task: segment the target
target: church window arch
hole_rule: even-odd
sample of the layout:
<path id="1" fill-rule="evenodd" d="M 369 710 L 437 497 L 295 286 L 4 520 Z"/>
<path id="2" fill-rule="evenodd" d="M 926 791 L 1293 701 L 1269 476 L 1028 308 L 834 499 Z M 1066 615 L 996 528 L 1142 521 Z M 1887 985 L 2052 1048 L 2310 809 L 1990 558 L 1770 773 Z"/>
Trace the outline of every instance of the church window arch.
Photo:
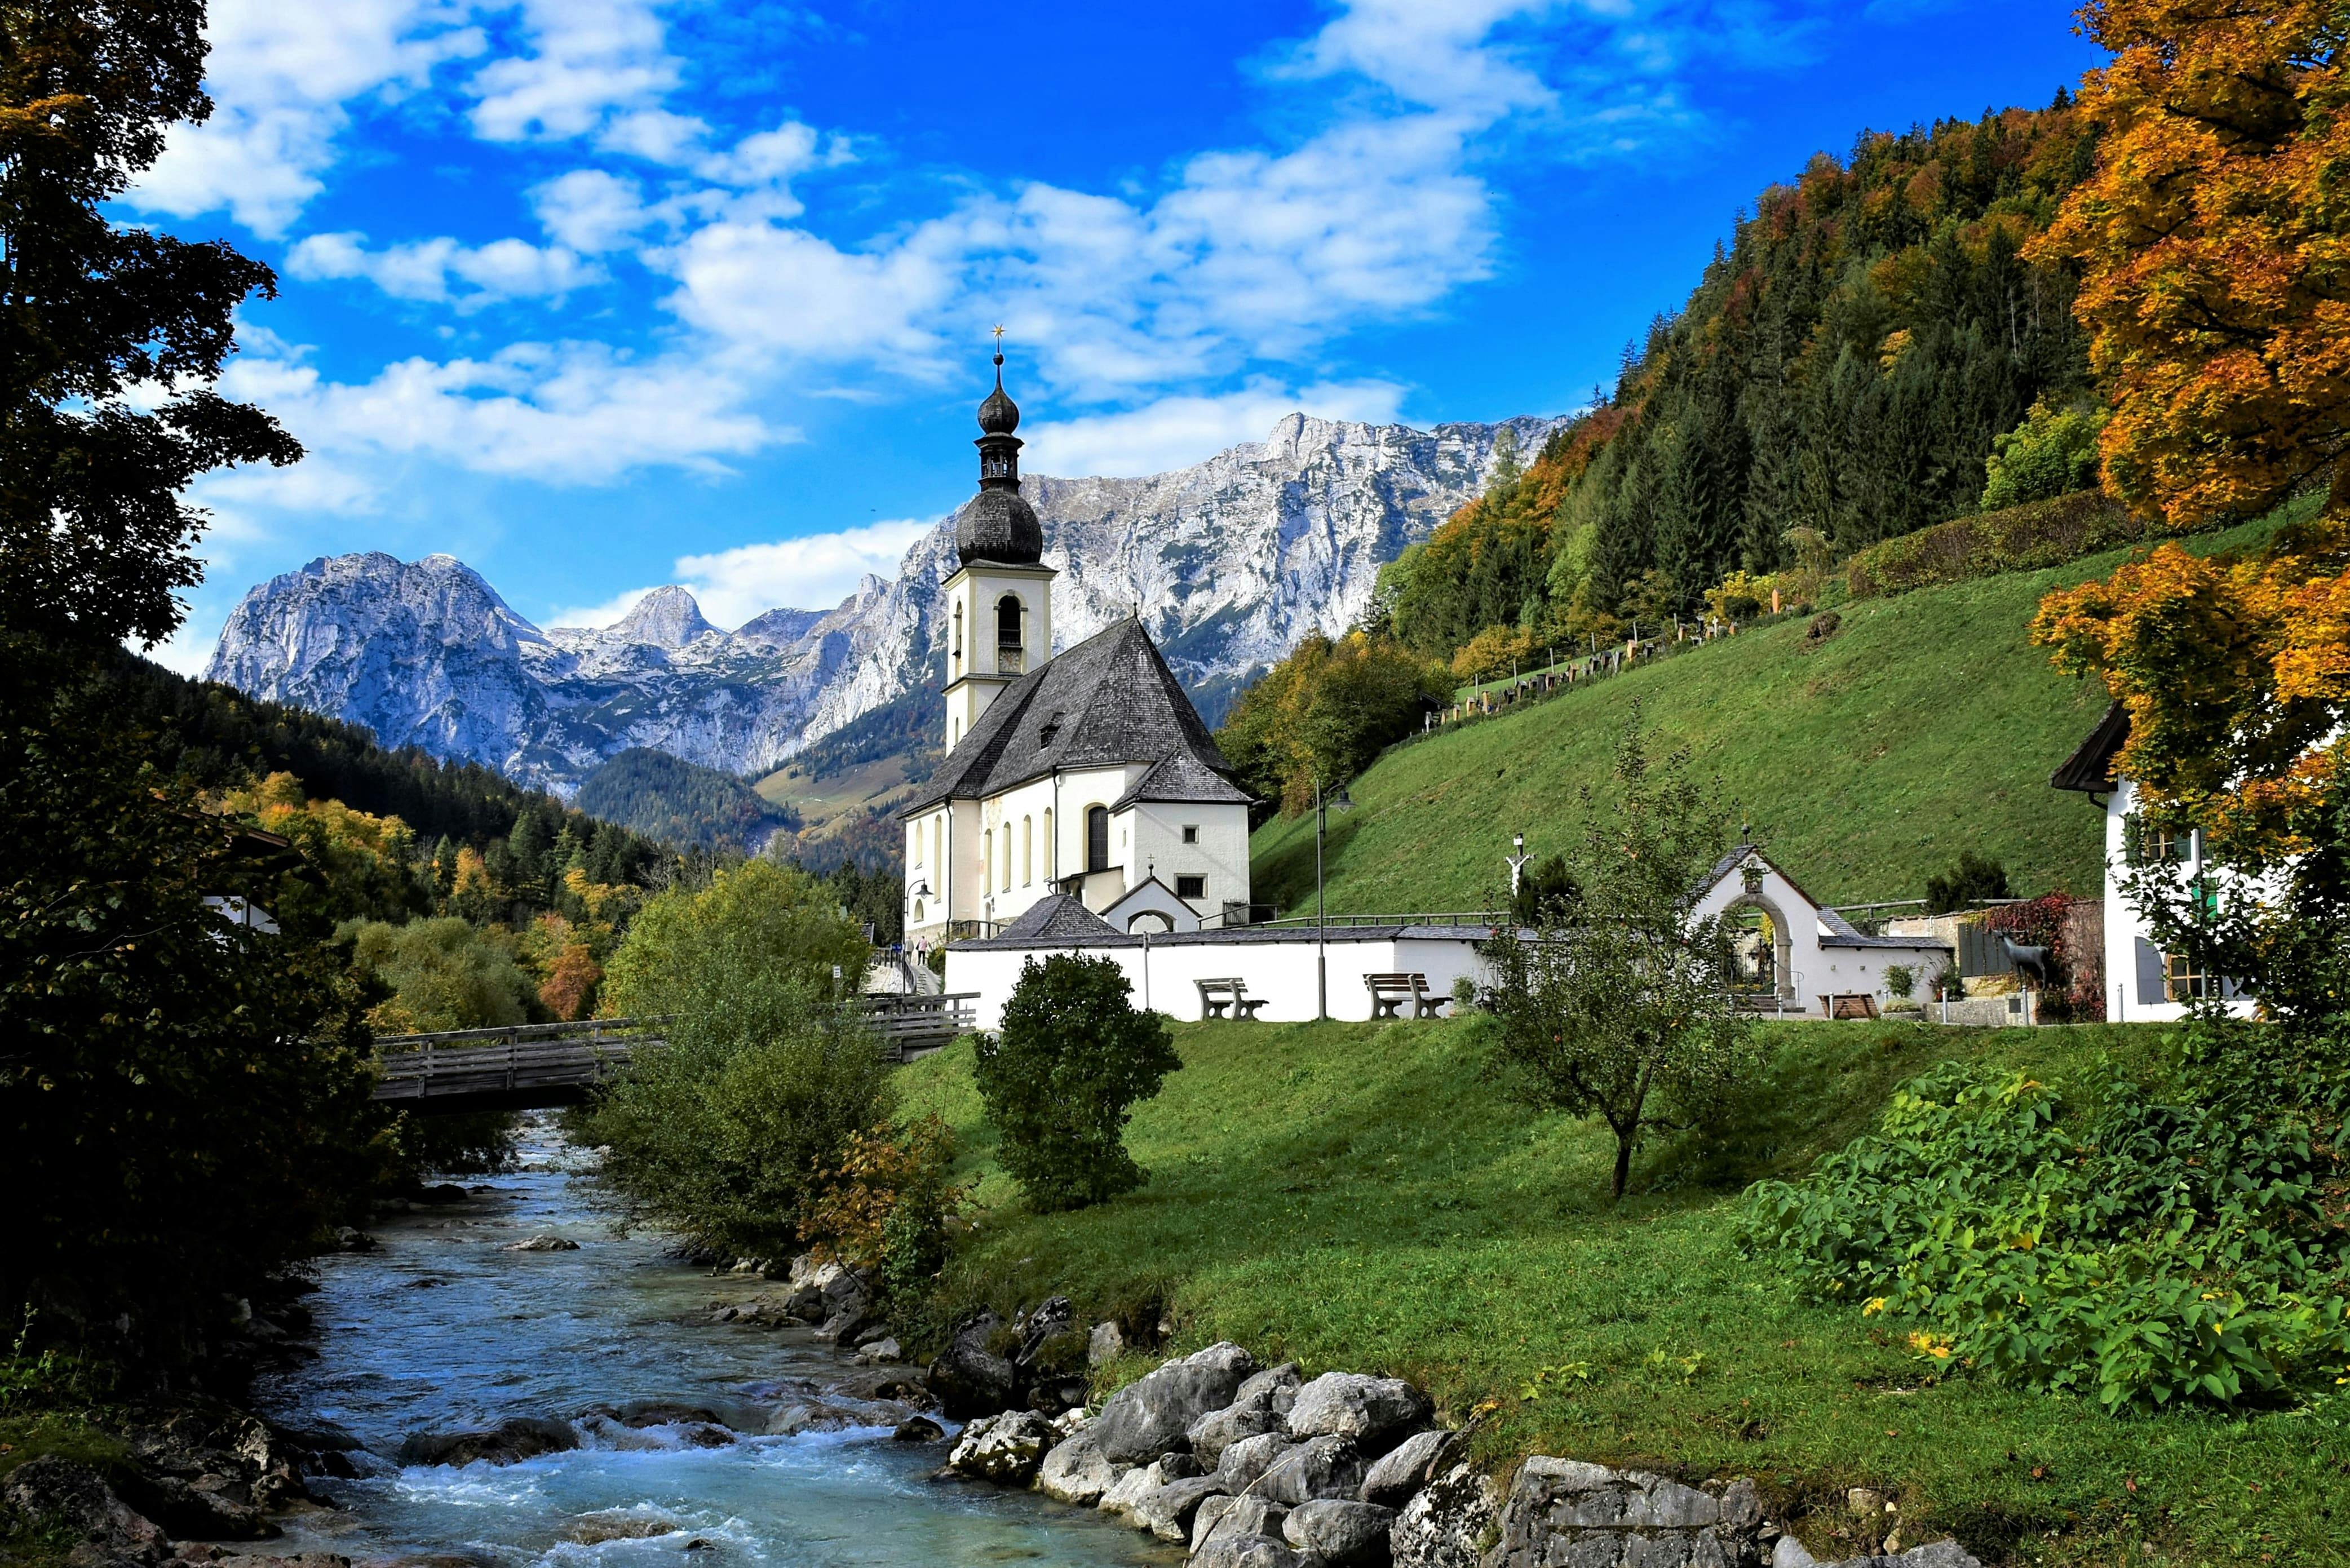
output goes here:
<path id="1" fill-rule="evenodd" d="M 951 652 L 953 668 L 952 673 L 960 676 L 963 645 L 963 607 L 958 602 L 954 607 Z"/>
<path id="2" fill-rule="evenodd" d="M 1024 887 L 1033 885 L 1033 817 L 1024 815 L 1022 822 L 1021 852 L 1021 882 Z"/>
<path id="3" fill-rule="evenodd" d="M 1054 812 L 1048 805 L 1043 812 L 1043 836 L 1045 847 L 1045 875 L 1048 881 L 1057 878 L 1057 843 L 1054 835 Z"/>
<path id="4" fill-rule="evenodd" d="M 925 923 L 925 907 L 922 900 L 917 899 L 914 905 L 912 923 L 918 927 Z"/>
<path id="5" fill-rule="evenodd" d="M 993 886 L 994 864 L 993 829 L 983 829 L 983 889 Z"/>
<path id="6" fill-rule="evenodd" d="M 1089 807 L 1087 813 L 1087 870 L 1093 873 L 1109 868 L 1109 813 L 1106 805 L 1097 805 Z"/>
<path id="7" fill-rule="evenodd" d="M 1024 666 L 1023 606 L 1017 595 L 1007 593 L 1000 597 L 995 607 L 997 669 L 1003 673 L 1021 673 Z"/>

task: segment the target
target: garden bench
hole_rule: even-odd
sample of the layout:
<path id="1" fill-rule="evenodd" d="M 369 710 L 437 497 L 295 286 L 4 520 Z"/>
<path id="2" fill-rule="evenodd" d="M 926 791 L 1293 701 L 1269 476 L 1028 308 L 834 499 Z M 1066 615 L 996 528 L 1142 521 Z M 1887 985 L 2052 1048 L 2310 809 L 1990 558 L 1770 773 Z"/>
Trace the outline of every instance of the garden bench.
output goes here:
<path id="1" fill-rule="evenodd" d="M 1235 1019 L 1253 1020 L 1258 1010 L 1264 1006 L 1269 999 L 1246 996 L 1243 979 L 1237 977 L 1200 979 L 1195 981 L 1201 1002 L 1203 1021 L 1223 1017 L 1228 1007 Z"/>
<path id="2" fill-rule="evenodd" d="M 1412 1002 L 1414 1019 L 1437 1017 L 1451 997 L 1430 995 L 1424 973 L 1366 973 L 1365 983 L 1371 995 L 1375 1019 L 1399 1018 L 1399 1009 L 1405 1002 Z"/>

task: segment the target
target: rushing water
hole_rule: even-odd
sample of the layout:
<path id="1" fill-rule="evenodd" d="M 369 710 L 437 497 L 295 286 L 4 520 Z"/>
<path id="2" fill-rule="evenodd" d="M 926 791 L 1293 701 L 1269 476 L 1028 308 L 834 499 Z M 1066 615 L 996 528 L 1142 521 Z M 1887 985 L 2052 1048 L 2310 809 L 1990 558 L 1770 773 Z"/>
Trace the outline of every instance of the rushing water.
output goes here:
<path id="1" fill-rule="evenodd" d="M 296 1516 L 271 1552 L 328 1551 L 360 1560 L 459 1560 L 502 1568 L 633 1568 L 656 1563 L 899 1568 L 1021 1562 L 1105 1568 L 1170 1562 L 1151 1542 L 1093 1513 L 982 1486 L 932 1481 L 943 1447 L 891 1442 L 886 1427 L 787 1437 L 749 1435 L 720 1447 L 695 1446 L 686 1427 L 629 1430 L 610 1422 L 577 1421 L 588 1447 L 505 1466 L 398 1467 L 396 1451 L 410 1434 L 484 1427 L 518 1415 L 573 1419 L 595 1406 L 658 1399 L 719 1412 L 738 1431 L 759 1434 L 793 1379 L 829 1383 L 847 1371 L 837 1352 L 795 1334 L 707 1323 L 711 1303 L 749 1295 L 757 1282 L 713 1278 L 664 1257 L 657 1237 L 619 1238 L 573 1179 L 577 1162 L 546 1123 L 526 1136 L 525 1168 L 464 1202 L 383 1221 L 378 1251 L 327 1259 L 313 1307 L 320 1355 L 269 1381 L 260 1392 L 267 1412 L 288 1425 L 338 1424 L 365 1442 L 365 1478 L 318 1483 L 336 1507 Z M 577 1241 L 577 1251 L 511 1252 L 506 1245 L 543 1233 Z"/>

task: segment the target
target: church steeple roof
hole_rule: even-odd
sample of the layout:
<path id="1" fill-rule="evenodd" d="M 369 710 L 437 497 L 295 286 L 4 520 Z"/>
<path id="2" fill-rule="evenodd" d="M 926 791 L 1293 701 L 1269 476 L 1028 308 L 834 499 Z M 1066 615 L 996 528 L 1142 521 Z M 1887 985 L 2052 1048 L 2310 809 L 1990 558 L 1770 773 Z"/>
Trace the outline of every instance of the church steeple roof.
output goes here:
<path id="1" fill-rule="evenodd" d="M 1020 410 L 1003 388 L 1002 329 L 998 327 L 995 356 L 996 386 L 978 409 L 978 421 L 983 433 L 976 441 L 981 456 L 980 494 L 965 507 L 955 531 L 959 558 L 965 566 L 983 561 L 1013 565 L 1036 565 L 1041 559 L 1043 545 L 1041 524 L 1019 492 L 1018 452 L 1023 443 L 1015 434 Z"/>

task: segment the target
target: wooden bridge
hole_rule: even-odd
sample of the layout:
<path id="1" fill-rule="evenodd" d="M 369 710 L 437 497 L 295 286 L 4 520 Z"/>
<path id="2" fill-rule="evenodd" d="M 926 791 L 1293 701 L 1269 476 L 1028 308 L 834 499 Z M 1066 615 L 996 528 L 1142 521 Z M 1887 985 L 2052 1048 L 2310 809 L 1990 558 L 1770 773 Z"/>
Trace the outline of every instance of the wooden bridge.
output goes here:
<path id="1" fill-rule="evenodd" d="M 666 1047 L 662 1031 L 671 1017 L 655 1017 L 487 1028 L 379 1038 L 375 1044 L 380 1070 L 374 1098 L 423 1114 L 541 1108 L 581 1103 L 640 1052 Z M 974 992 L 929 996 L 872 996 L 862 1000 L 865 1021 L 888 1059 L 899 1062 L 942 1047 L 972 1028 Z"/>

